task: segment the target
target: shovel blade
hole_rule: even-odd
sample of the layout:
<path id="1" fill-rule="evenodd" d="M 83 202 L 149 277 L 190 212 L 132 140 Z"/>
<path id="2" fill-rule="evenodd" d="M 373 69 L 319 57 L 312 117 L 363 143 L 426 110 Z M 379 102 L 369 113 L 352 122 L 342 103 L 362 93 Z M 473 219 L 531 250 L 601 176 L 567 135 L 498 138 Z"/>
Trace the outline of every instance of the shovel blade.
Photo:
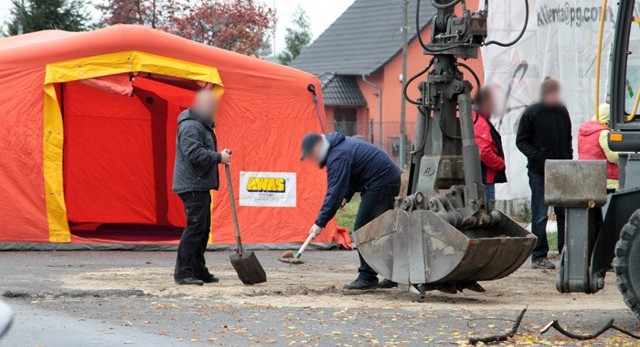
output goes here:
<path id="1" fill-rule="evenodd" d="M 233 267 L 237 273 L 240 280 L 246 285 L 251 285 L 266 282 L 267 280 L 266 273 L 258 260 L 254 252 L 243 252 L 242 254 L 236 253 L 230 255 L 230 260 Z"/>

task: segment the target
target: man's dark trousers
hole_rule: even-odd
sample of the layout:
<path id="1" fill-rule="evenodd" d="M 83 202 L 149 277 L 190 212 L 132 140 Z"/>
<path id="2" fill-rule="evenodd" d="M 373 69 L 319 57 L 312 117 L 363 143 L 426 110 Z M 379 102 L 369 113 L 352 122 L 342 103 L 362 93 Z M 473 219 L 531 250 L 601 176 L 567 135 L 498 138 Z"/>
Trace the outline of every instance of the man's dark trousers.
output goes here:
<path id="1" fill-rule="evenodd" d="M 537 261 L 547 257 L 549 249 L 547 238 L 546 229 L 548 218 L 548 207 L 544 201 L 544 173 L 535 172 L 530 170 L 528 171 L 530 187 L 532 192 L 531 201 L 532 225 L 532 232 L 537 238 L 537 242 L 532 253 L 532 261 Z M 557 219 L 558 239 L 558 251 L 561 252 L 564 246 L 565 228 L 565 208 L 553 208 Z"/>
<path id="2" fill-rule="evenodd" d="M 187 220 L 187 225 L 182 234 L 178 250 L 174 278 L 179 279 L 190 277 L 200 279 L 204 279 L 210 276 L 204 257 L 210 231 L 211 219 L 211 196 L 209 191 L 195 191 L 193 192 L 186 192 L 179 195 L 184 204 Z"/>
<path id="3" fill-rule="evenodd" d="M 386 211 L 394 208 L 395 198 L 399 194 L 400 182 L 396 182 L 398 183 L 386 185 L 382 187 L 364 191 L 361 194 L 361 201 L 354 225 L 354 230 L 357 230 Z M 359 274 L 359 278 L 368 282 L 378 282 L 377 274 L 367 263 L 358 251 L 360 261 Z"/>

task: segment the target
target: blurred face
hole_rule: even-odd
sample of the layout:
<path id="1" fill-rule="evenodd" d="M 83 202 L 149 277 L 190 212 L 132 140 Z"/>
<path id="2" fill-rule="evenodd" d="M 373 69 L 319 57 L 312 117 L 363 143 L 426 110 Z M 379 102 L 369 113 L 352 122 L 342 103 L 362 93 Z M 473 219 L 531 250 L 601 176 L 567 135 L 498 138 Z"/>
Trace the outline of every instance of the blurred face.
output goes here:
<path id="1" fill-rule="evenodd" d="M 215 119 L 215 115 L 217 112 L 217 102 L 216 98 L 210 90 L 200 90 L 195 97 L 194 103 L 192 107 L 200 117 L 207 119 Z"/>
<path id="2" fill-rule="evenodd" d="M 560 103 L 561 101 L 561 94 L 560 89 L 556 89 L 558 90 L 551 91 L 549 92 L 543 97 L 542 102 L 547 105 L 556 105 Z"/>
<path id="3" fill-rule="evenodd" d="M 319 165 L 321 164 L 322 160 L 322 153 L 323 143 L 324 142 L 320 141 L 319 142 L 315 144 L 311 153 L 309 156 L 313 161 Z"/>
<path id="4" fill-rule="evenodd" d="M 480 112 L 484 115 L 485 115 L 489 117 L 494 113 L 494 106 L 493 99 L 491 95 L 489 95 L 483 102 L 480 106 Z"/>

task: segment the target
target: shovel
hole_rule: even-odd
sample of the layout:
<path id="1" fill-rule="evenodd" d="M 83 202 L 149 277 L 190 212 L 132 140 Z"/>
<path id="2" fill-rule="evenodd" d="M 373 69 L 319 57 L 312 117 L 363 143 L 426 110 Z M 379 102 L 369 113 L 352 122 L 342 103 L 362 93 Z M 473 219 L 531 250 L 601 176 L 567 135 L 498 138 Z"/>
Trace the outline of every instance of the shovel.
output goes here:
<path id="1" fill-rule="evenodd" d="M 304 262 L 300 259 L 303 253 L 313 238 L 313 234 L 310 234 L 305 241 L 301 247 L 295 255 L 294 255 L 292 251 L 288 251 L 281 255 L 281 256 L 278 260 L 286 263 L 298 265 L 299 264 L 303 264 Z"/>
<path id="2" fill-rule="evenodd" d="M 266 282 L 266 274 L 263 268 L 259 262 L 254 252 L 244 252 L 243 249 L 237 216 L 235 201 L 230 172 L 229 164 L 225 164 L 225 169 L 228 188 L 230 198 L 231 208 L 237 245 L 236 253 L 230 255 L 230 260 L 233 267 L 237 273 L 240 280 L 246 285 L 251 285 Z"/>

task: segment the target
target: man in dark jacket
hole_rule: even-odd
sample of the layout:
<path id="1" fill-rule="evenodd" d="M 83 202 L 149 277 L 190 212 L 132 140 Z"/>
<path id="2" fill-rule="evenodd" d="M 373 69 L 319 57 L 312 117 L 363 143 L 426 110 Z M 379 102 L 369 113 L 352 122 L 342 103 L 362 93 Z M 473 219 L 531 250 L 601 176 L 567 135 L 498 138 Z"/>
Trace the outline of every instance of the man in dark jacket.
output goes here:
<path id="1" fill-rule="evenodd" d="M 568 110 L 560 101 L 560 84 L 556 81 L 547 76 L 541 86 L 541 101 L 531 105 L 525 110 L 520 120 L 516 141 L 517 147 L 528 159 L 528 172 L 531 191 L 532 232 L 537 236 L 537 242 L 532 254 L 532 260 L 533 268 L 554 269 L 555 265 L 547 259 L 549 249 L 546 232 L 548 206 L 544 203 L 544 167 L 546 159 L 572 159 L 573 155 L 571 127 L 571 122 Z M 562 251 L 564 245 L 565 213 L 563 208 L 555 208 L 558 232 L 558 252 Z"/>
<path id="2" fill-rule="evenodd" d="M 305 136 L 302 142 L 302 159 L 310 157 L 323 169 L 326 165 L 328 187 L 324 202 L 315 223 L 310 229 L 309 233 L 318 236 L 326 225 L 335 215 L 338 209 L 348 203 L 356 192 L 361 192 L 361 201 L 354 225 L 355 231 L 388 210 L 393 209 L 395 198 L 399 193 L 401 177 L 401 171 L 383 151 L 369 143 L 355 138 L 347 137 L 340 133 L 325 135 L 310 133 Z M 357 289 L 390 288 L 398 285 L 386 279 L 378 284 L 377 274 L 360 255 L 359 277 L 350 284 L 345 285 L 343 289 Z"/>
<path id="3" fill-rule="evenodd" d="M 176 155 L 173 180 L 173 191 L 180 196 L 184 204 L 187 220 L 187 226 L 184 230 L 179 245 L 174 275 L 175 283 L 182 285 L 200 285 L 218 282 L 217 278 L 208 272 L 204 256 L 210 230 L 211 220 L 211 189 L 217 190 L 219 185 L 218 170 L 217 165 L 222 163 L 227 164 L 231 161 L 231 152 L 227 149 L 217 153 L 217 141 L 213 130 L 216 124 L 212 120 L 216 111 L 216 100 L 211 90 L 203 89 L 197 93 L 191 107 L 180 114 L 178 118 L 178 129 L 176 143 Z"/>

